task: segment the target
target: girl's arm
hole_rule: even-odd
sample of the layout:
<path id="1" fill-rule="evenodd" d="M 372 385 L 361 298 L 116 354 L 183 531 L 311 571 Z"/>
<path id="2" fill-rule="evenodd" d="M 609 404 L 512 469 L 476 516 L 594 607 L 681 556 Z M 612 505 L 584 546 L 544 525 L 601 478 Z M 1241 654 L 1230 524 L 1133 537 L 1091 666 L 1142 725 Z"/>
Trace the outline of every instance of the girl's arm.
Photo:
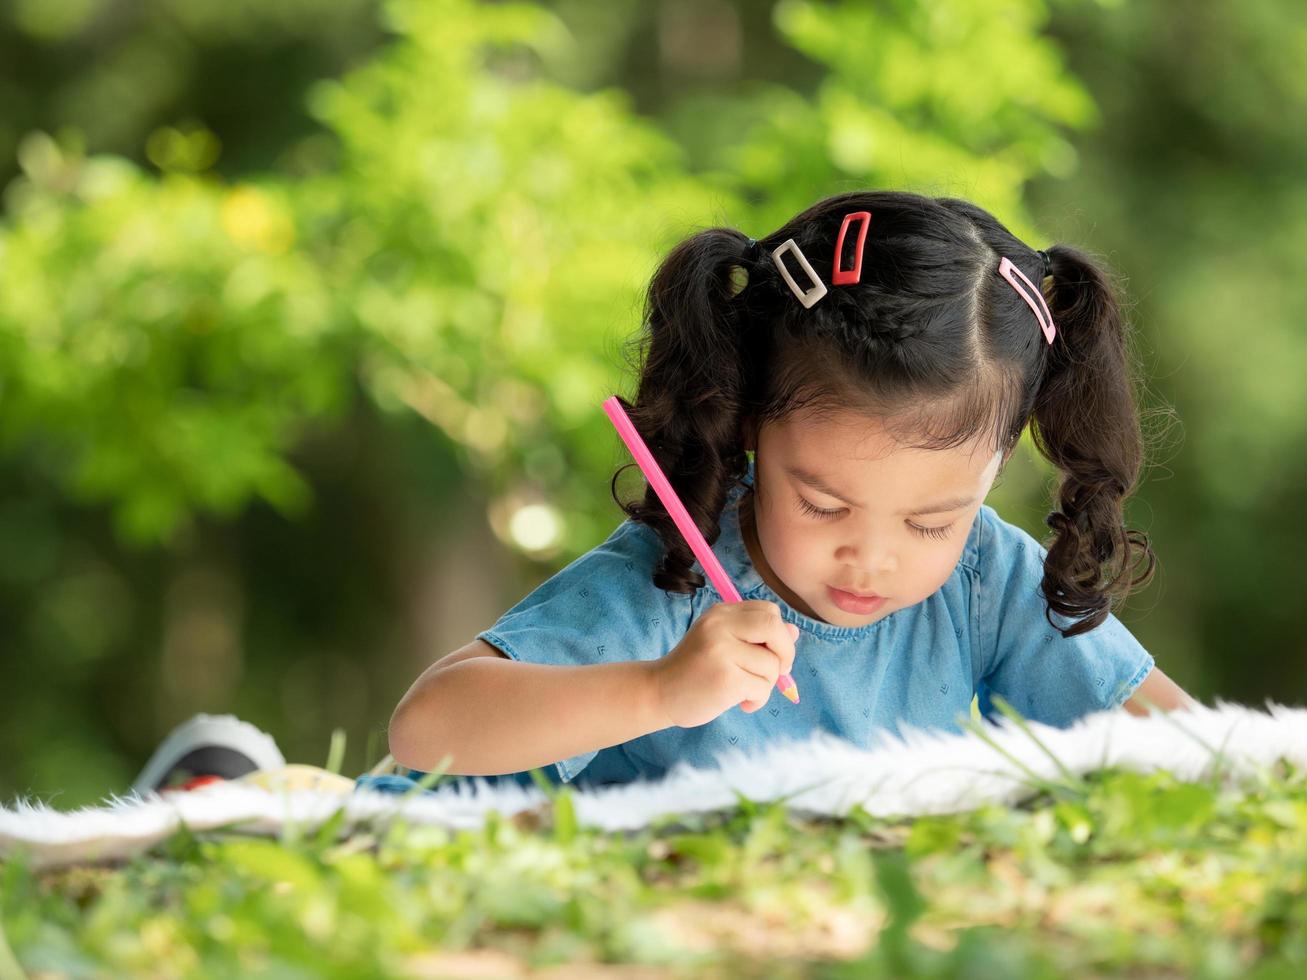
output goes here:
<path id="1" fill-rule="evenodd" d="M 1186 709 L 1196 704 L 1194 700 L 1159 669 L 1154 667 L 1132 695 L 1122 706 L 1133 715 L 1145 716 L 1149 713 L 1147 706 L 1135 699 L 1140 695 L 1168 712 L 1174 709 Z"/>
<path id="2" fill-rule="evenodd" d="M 447 754 L 453 758 L 445 772 L 456 775 L 496 775 L 523 771 L 630 740 L 669 726 L 659 713 L 651 670 L 657 661 L 614 662 L 580 666 L 531 664 L 513 660 L 490 644 L 479 639 L 428 667 L 394 709 L 389 728 L 389 752 L 401 766 L 421 771 L 435 770 Z"/>

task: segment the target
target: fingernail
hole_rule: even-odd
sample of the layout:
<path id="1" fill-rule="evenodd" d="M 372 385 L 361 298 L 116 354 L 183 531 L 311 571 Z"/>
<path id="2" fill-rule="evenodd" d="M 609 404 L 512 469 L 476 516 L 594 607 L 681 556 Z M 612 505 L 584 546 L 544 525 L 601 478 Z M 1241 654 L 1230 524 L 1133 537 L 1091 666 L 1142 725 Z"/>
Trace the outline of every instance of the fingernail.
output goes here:
<path id="1" fill-rule="evenodd" d="M 786 623 L 790 630 L 794 639 L 797 639 L 800 633 L 800 629 L 795 624 L 791 623 Z"/>

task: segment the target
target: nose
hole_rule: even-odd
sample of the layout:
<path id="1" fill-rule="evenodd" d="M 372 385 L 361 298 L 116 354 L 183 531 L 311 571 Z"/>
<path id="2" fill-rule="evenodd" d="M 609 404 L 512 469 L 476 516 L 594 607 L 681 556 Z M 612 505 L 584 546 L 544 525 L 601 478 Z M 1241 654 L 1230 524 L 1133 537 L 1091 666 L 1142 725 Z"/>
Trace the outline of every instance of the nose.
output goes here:
<path id="1" fill-rule="evenodd" d="M 835 556 L 836 560 L 850 567 L 856 568 L 868 579 L 880 581 L 884 575 L 896 572 L 898 567 L 897 555 L 895 549 L 883 541 L 862 541 L 846 544 L 838 548 Z"/>

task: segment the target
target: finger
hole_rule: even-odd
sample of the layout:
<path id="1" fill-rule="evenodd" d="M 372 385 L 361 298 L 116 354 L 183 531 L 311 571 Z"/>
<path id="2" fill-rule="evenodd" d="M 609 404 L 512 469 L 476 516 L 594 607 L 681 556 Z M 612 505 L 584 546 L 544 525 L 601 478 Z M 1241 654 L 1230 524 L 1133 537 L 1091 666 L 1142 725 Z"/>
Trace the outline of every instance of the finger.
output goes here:
<path id="1" fill-rule="evenodd" d="M 774 603 L 763 600 L 749 600 L 735 605 L 738 613 L 732 618 L 731 627 L 732 631 L 737 638 L 749 643 L 764 644 L 773 639 L 779 633 L 784 632 L 784 623 L 778 606 Z"/>
<path id="2" fill-rule="evenodd" d="M 769 695 L 766 697 L 745 699 L 739 702 L 739 707 L 747 713 L 753 713 L 759 710 L 766 704 L 769 699 Z M 771 691 L 769 686 L 768 691 Z"/>
<path id="3" fill-rule="evenodd" d="M 781 672 L 788 672 L 792 666 L 796 652 L 795 645 L 800 631 L 798 627 L 794 624 L 778 620 L 772 633 L 772 638 L 767 641 L 765 645 L 779 656 L 780 660 Z"/>
<path id="4" fill-rule="evenodd" d="M 742 645 L 738 648 L 735 664 L 742 671 L 760 680 L 775 683 L 782 671 L 782 658 L 769 648 L 757 645 Z"/>
<path id="5" fill-rule="evenodd" d="M 787 672 L 791 669 L 795 658 L 795 648 L 793 642 L 789 637 L 789 630 L 784 630 L 784 636 L 765 644 L 742 644 L 739 648 L 741 652 L 740 665 L 756 673 L 767 673 L 773 671 L 777 674 Z M 769 657 L 773 664 L 768 664 Z"/>
<path id="6" fill-rule="evenodd" d="M 800 630 L 797 625 L 790 623 L 784 623 L 785 631 L 788 642 L 785 653 L 782 658 L 782 670 L 786 673 L 790 672 L 796 655 L 796 645 Z"/>
<path id="7" fill-rule="evenodd" d="M 736 638 L 755 647 L 764 648 L 778 658 L 781 670 L 788 673 L 795 656 L 795 644 L 799 631 L 797 626 L 785 622 L 779 618 L 779 611 L 774 614 L 759 610 L 747 617 L 743 617 L 733 625 L 733 632 Z M 773 603 L 761 603 L 765 606 L 776 609 Z"/>

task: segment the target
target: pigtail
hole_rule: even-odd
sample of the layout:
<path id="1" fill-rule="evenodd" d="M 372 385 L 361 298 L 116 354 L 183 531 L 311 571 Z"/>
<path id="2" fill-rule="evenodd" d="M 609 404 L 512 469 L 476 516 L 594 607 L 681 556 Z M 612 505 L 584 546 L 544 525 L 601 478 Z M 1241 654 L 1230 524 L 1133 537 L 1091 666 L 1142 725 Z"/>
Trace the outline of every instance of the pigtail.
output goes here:
<path id="1" fill-rule="evenodd" d="M 1067 637 L 1087 632 L 1106 620 L 1113 598 L 1125 599 L 1131 591 L 1150 582 L 1157 562 L 1146 533 L 1124 527 L 1124 501 L 1136 488 L 1143 458 L 1143 443 L 1124 318 L 1113 290 L 1104 272 L 1081 251 L 1062 245 L 1050 249 L 1052 288 L 1044 291 L 1057 329 L 1035 399 L 1030 429 L 1035 446 L 1060 470 L 1055 509 L 1045 521 L 1057 533 L 1047 552 L 1042 588 L 1049 606 L 1047 620 Z M 1064 630 L 1051 619 L 1053 611 L 1080 621 Z M 1147 566 L 1136 578 L 1128 574 L 1141 561 Z"/>
<path id="2" fill-rule="evenodd" d="M 638 339 L 640 384 L 633 405 L 619 397 L 619 401 L 709 545 L 720 536 L 720 517 L 731 489 L 748 469 L 741 434 L 745 388 L 740 339 L 747 314 L 736 297 L 752 267 L 750 239 L 736 230 L 711 227 L 681 242 L 669 253 L 650 282 L 645 302 L 644 329 Z M 652 487 L 646 484 L 642 500 L 624 503 L 617 495 L 616 482 L 622 471 L 636 464 L 627 462 L 613 475 L 613 497 L 630 519 L 650 526 L 664 542 L 666 552 L 654 575 L 653 584 L 667 591 L 690 594 L 705 584 L 703 576 L 690 570 L 696 559 Z"/>

